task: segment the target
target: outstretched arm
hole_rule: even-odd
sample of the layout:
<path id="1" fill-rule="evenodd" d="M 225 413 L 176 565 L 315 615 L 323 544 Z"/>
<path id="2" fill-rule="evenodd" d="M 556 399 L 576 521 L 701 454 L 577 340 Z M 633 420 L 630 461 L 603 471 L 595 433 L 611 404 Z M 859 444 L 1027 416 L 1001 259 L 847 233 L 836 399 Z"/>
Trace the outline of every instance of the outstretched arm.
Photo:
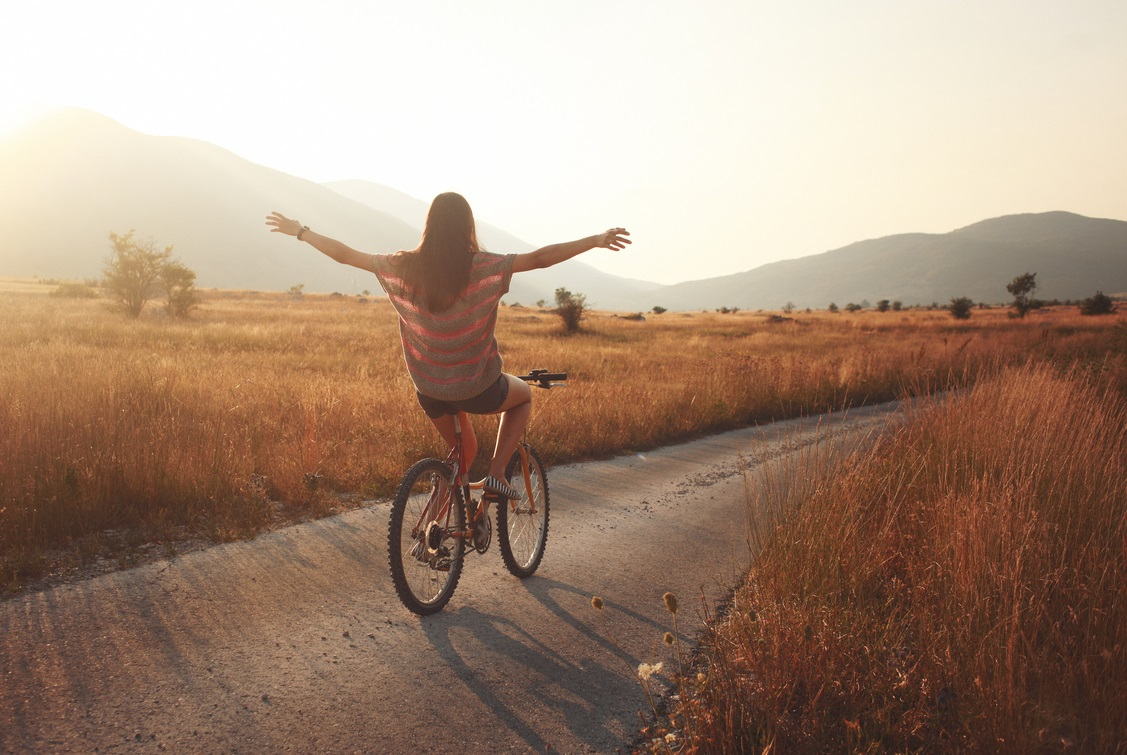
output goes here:
<path id="1" fill-rule="evenodd" d="M 288 218 L 277 212 L 272 212 L 266 219 L 266 225 L 271 226 L 271 232 L 277 232 L 296 237 L 300 235 L 299 240 L 309 243 L 313 247 L 338 263 L 350 265 L 371 272 L 371 256 L 354 249 L 332 238 L 317 233 L 301 225 L 299 221 Z"/>
<path id="2" fill-rule="evenodd" d="M 618 251 L 633 243 L 626 237 L 630 235 L 624 228 L 612 228 L 602 233 L 574 241 L 550 245 L 528 253 L 518 254 L 514 260 L 513 267 L 514 273 L 550 267 L 594 248 L 605 248 Z"/>

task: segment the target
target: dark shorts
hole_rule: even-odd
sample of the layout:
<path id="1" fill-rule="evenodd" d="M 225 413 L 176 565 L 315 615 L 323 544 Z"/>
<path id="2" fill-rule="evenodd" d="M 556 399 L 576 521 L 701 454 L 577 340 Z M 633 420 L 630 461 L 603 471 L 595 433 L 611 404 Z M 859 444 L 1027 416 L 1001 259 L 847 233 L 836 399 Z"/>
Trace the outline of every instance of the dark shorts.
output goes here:
<path id="1" fill-rule="evenodd" d="M 433 419 L 446 415 L 454 415 L 462 411 L 472 414 L 491 414 L 496 413 L 506 400 L 509 389 L 509 385 L 506 375 L 502 374 L 494 384 L 476 396 L 465 400 L 455 401 L 445 401 L 432 398 L 416 392 L 418 402 L 426 414 Z"/>

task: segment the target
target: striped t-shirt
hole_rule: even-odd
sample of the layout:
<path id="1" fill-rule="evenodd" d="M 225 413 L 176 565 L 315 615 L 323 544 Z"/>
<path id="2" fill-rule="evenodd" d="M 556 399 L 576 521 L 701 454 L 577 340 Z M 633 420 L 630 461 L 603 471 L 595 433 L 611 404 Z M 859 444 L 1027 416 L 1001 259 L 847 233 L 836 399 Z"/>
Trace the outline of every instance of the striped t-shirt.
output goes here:
<path id="1" fill-rule="evenodd" d="M 481 251 L 474 253 L 467 286 L 451 307 L 439 313 L 430 313 L 422 302 L 415 303 L 394 262 L 394 255 L 372 255 L 372 268 L 398 315 L 404 357 L 409 374 L 417 390 L 425 396 L 444 401 L 460 401 L 476 396 L 492 385 L 502 374 L 502 362 L 495 336 L 495 330 L 499 301 L 509 289 L 515 255 L 501 255 Z"/>

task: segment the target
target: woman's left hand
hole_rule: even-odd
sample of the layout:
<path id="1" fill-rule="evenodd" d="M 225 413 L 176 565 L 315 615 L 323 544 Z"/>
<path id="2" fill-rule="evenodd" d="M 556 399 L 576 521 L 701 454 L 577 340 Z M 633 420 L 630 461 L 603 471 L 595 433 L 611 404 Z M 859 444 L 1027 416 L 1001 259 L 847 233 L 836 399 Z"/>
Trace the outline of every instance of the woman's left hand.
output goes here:
<path id="1" fill-rule="evenodd" d="M 601 248 L 605 248 L 615 250 L 620 250 L 632 243 L 629 239 L 624 237 L 631 235 L 623 228 L 612 228 L 596 236 L 596 245 Z"/>
<path id="2" fill-rule="evenodd" d="M 302 230 L 302 225 L 299 221 L 288 218 L 277 212 L 273 212 L 266 217 L 266 225 L 271 226 L 271 232 L 278 232 L 295 237 Z"/>

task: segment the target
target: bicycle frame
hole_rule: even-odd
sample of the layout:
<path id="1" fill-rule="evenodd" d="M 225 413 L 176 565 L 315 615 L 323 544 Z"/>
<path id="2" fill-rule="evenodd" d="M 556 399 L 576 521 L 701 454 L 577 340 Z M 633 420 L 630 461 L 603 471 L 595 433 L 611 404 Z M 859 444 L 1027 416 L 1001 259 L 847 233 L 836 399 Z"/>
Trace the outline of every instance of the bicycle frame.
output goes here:
<path id="1" fill-rule="evenodd" d="M 445 461 L 452 469 L 450 485 L 461 487 L 467 510 L 464 530 L 459 532 L 449 532 L 451 537 L 467 540 L 472 540 L 475 521 L 472 521 L 468 513 L 474 509 L 469 505 L 473 502 L 472 491 L 482 489 L 482 483 L 472 483 L 465 479 L 463 473 L 463 461 L 462 434 L 460 418 L 454 415 L 455 442 Z M 419 519 L 412 528 L 412 534 L 416 536 L 430 521 L 449 523 L 450 510 L 453 504 L 453 498 L 442 490 L 436 489 Z M 535 513 L 537 509 L 531 485 L 527 444 L 520 442 L 517 447 L 521 462 L 521 474 L 529 507 L 529 513 Z M 509 505 L 516 511 L 517 501 L 508 501 Z"/>

